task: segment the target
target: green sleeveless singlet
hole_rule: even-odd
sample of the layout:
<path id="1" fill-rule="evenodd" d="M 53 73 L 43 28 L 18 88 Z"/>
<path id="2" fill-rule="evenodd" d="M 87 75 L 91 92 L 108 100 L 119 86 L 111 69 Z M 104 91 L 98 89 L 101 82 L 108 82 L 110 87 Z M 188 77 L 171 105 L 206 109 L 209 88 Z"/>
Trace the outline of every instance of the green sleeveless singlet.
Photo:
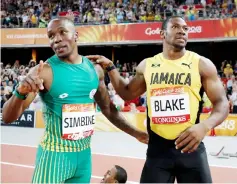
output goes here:
<path id="1" fill-rule="evenodd" d="M 62 138 L 62 108 L 64 104 L 90 104 L 95 102 L 93 97 L 97 89 L 99 84 L 99 80 L 93 64 L 85 57 L 82 58 L 82 64 L 69 64 L 62 61 L 55 55 L 48 59 L 48 62 L 52 69 L 53 77 L 52 83 L 51 87 L 47 93 L 40 93 L 44 106 L 42 110 L 45 124 L 45 131 L 44 135 L 40 144 L 43 149 L 51 151 L 64 152 L 72 152 L 81 151 L 86 149 L 90 147 L 91 136 L 82 139 L 76 140 L 68 140 Z"/>

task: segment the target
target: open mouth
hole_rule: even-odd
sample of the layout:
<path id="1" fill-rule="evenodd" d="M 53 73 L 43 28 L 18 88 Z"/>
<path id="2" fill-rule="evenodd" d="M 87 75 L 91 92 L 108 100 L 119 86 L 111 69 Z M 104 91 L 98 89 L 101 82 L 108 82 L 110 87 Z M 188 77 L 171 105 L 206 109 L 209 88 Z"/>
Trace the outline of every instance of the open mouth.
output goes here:
<path id="1" fill-rule="evenodd" d="M 57 52 L 61 52 L 67 47 L 65 46 L 59 46 L 61 47 L 57 47 L 56 50 Z"/>

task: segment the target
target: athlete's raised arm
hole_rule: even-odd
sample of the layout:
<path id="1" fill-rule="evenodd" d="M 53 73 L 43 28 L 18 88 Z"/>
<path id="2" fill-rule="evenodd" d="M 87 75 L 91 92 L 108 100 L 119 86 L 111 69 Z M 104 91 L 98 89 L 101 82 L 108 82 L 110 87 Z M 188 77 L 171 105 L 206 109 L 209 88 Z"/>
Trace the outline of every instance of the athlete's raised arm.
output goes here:
<path id="1" fill-rule="evenodd" d="M 144 60 L 137 66 L 136 70 L 136 74 L 130 82 L 128 83 L 121 77 L 115 66 L 114 66 L 112 61 L 107 58 L 103 56 L 95 55 L 89 55 L 91 56 L 87 56 L 87 58 L 99 64 L 105 69 L 106 69 L 109 75 L 112 84 L 115 90 L 122 99 L 127 100 L 131 100 L 143 94 L 146 90 L 146 84 L 144 76 L 146 59 Z"/>
<path id="2" fill-rule="evenodd" d="M 39 90 L 43 90 L 44 88 L 43 83 L 44 75 L 45 77 L 44 66 L 45 64 L 41 60 L 40 64 L 31 69 L 25 79 L 21 82 L 19 84 L 14 91 L 12 96 L 4 105 L 2 111 L 2 118 L 5 123 L 11 123 L 17 119 L 31 103 L 33 101 Z"/>

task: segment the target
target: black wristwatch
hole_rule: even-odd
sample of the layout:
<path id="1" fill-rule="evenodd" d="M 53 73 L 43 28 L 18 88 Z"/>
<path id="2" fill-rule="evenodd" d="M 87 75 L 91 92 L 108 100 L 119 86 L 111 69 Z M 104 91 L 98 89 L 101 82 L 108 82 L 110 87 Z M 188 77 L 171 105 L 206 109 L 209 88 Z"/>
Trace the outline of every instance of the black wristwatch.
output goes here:
<path id="1" fill-rule="evenodd" d="M 109 72 L 114 69 L 116 69 L 115 65 L 113 63 L 111 64 L 105 68 L 107 72 Z"/>

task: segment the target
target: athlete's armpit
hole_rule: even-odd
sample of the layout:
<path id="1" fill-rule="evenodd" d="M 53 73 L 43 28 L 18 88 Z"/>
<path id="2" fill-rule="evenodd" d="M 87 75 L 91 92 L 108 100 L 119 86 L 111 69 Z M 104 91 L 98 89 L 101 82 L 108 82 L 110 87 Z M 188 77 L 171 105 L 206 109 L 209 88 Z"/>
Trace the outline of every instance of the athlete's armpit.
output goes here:
<path id="1" fill-rule="evenodd" d="M 136 69 L 136 74 L 133 78 L 129 83 L 126 88 L 128 89 L 127 96 L 129 95 L 130 96 L 126 99 L 128 100 L 132 100 L 137 97 L 138 97 L 144 93 L 145 91 L 146 93 L 146 83 L 144 75 L 145 69 L 145 65 L 146 61 L 144 59 L 138 66 Z"/>
<path id="2" fill-rule="evenodd" d="M 136 70 L 136 74 L 129 83 L 126 83 L 124 79 L 119 75 L 118 71 L 114 70 L 110 71 L 109 74 L 111 81 L 115 90 L 118 94 L 123 100 L 132 100 L 146 92 L 146 82 L 144 77 L 144 73 L 146 64 L 146 60 L 144 60 L 137 66 Z"/>
<path id="3" fill-rule="evenodd" d="M 228 108 L 228 102 L 224 88 L 219 78 L 218 79 L 217 71 L 215 66 L 209 59 L 202 57 L 199 64 L 199 69 L 202 81 L 202 84 L 207 95 L 213 105 L 213 110 L 208 120 L 211 120 L 209 124 L 209 128 L 212 128 L 223 122 L 223 121 L 227 116 L 229 111 Z"/>

